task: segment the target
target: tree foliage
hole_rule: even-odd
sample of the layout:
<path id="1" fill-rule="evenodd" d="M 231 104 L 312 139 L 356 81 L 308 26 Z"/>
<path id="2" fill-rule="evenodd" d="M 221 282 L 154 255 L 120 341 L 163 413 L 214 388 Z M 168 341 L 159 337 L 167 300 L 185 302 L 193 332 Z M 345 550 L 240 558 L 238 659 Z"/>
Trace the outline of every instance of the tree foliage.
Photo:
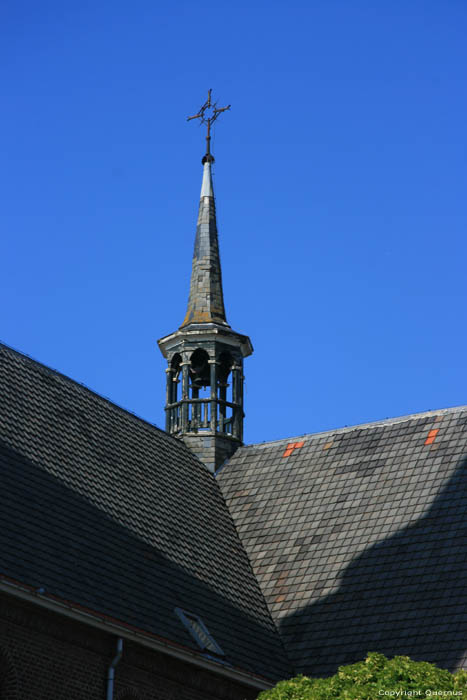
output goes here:
<path id="1" fill-rule="evenodd" d="M 334 676 L 323 679 L 315 679 L 300 675 L 290 680 L 279 682 L 273 689 L 260 693 L 257 700 L 365 700 L 419 698 L 461 698 L 467 700 L 467 672 L 462 670 L 453 675 L 448 671 L 426 662 L 416 662 L 405 656 L 397 656 L 390 660 L 380 653 L 369 653 L 365 660 L 354 664 L 340 667 Z"/>

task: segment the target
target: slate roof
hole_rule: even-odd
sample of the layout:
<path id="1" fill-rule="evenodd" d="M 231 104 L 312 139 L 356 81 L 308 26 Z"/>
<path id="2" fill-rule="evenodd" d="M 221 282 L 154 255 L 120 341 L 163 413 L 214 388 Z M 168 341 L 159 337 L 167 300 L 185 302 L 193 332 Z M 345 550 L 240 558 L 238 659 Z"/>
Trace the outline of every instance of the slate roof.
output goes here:
<path id="1" fill-rule="evenodd" d="M 191 324 L 204 323 L 217 323 L 227 326 L 223 296 L 222 279 L 217 228 L 215 203 L 211 172 L 211 163 L 208 159 L 204 164 L 203 180 L 200 201 L 192 265 L 189 297 L 186 315 L 181 328 Z"/>
<path id="2" fill-rule="evenodd" d="M 273 623 L 214 477 L 190 452 L 183 443 L 56 372 L 0 344 L 0 574 L 37 588 L 42 587 L 49 594 L 78 604 L 198 652 L 199 648 L 173 611 L 177 606 L 200 616 L 232 666 L 273 679 L 288 675 L 290 670 Z"/>
<path id="3" fill-rule="evenodd" d="M 296 671 L 318 676 L 333 674 L 338 665 L 363 659 L 368 651 L 379 651 L 388 655 L 407 654 L 416 659 L 431 661 L 451 670 L 467 665 L 467 407 L 460 407 L 269 443 L 246 446 L 238 450 L 218 478 L 239 533 Z"/>

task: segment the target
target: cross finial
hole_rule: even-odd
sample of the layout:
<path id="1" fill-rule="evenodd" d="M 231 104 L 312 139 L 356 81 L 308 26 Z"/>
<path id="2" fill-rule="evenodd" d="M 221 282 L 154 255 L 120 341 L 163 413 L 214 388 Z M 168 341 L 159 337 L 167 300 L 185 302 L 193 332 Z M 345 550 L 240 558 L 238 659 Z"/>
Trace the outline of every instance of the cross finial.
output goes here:
<path id="1" fill-rule="evenodd" d="M 212 90 L 208 89 L 208 99 L 202 106 L 197 114 L 187 118 L 187 122 L 193 119 L 200 119 L 200 122 L 207 125 L 207 129 L 206 142 L 207 146 L 206 153 L 202 160 L 203 163 L 208 162 L 213 162 L 214 158 L 210 152 L 211 132 L 211 124 L 216 120 L 220 113 L 230 109 L 231 105 L 222 108 L 218 108 L 216 103 L 212 103 L 211 96 Z M 206 111 L 210 109 L 210 116 L 206 116 Z"/>

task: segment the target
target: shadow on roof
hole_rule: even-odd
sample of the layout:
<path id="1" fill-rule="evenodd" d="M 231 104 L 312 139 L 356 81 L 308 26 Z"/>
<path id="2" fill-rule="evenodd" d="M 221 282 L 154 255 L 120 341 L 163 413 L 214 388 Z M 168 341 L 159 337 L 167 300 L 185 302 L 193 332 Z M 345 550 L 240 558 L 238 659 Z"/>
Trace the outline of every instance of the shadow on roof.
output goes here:
<path id="1" fill-rule="evenodd" d="M 262 623 L 245 609 L 240 607 L 152 546 L 138 537 L 127 527 L 118 522 L 42 467 L 40 461 L 33 463 L 0 440 L 0 571 L 6 576 L 55 596 L 80 605 L 199 652 L 200 650 L 173 611 L 178 606 L 200 616 L 232 665 L 274 679 L 287 672 L 287 665 L 273 624 Z M 191 528 L 188 515 L 184 527 Z"/>
<path id="2" fill-rule="evenodd" d="M 338 666 L 363 659 L 369 651 L 379 651 L 391 657 L 398 654 L 408 655 L 414 659 L 428 661 L 451 670 L 466 666 L 467 626 L 467 456 L 460 460 L 453 476 L 422 518 L 365 551 L 352 561 L 341 578 L 339 590 L 285 618 L 280 624 L 280 631 L 298 672 L 320 676 L 333 674 Z"/>

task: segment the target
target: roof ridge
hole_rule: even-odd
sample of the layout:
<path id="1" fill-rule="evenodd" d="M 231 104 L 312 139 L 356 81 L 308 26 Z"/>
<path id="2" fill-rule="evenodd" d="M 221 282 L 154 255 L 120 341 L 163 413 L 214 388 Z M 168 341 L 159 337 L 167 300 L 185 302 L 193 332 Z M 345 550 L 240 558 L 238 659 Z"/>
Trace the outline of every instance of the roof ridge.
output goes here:
<path id="1" fill-rule="evenodd" d="M 100 394 L 83 383 L 78 381 L 55 369 L 39 361 L 27 354 L 15 348 L 0 340 L 0 348 L 4 348 L 5 350 L 26 360 L 33 363 L 39 367 L 78 387 L 88 393 L 107 404 L 111 407 L 130 416 L 161 433 L 172 440 L 175 440 L 177 445 L 181 445 L 188 450 L 184 442 L 175 437 L 153 423 L 106 397 Z M 205 466 L 197 457 L 196 459 L 205 467 Z M 190 454 L 195 454 L 190 451 Z"/>
<path id="2" fill-rule="evenodd" d="M 432 410 L 390 418 L 349 426 L 321 431 L 314 433 L 310 433 L 268 441 L 243 445 L 240 449 L 252 447 L 260 447 L 288 442 L 298 439 L 313 438 L 332 434 L 349 432 L 359 429 L 369 429 L 373 427 L 377 427 L 383 425 L 390 425 L 408 421 L 414 418 L 420 418 L 451 413 L 461 412 L 467 410 L 467 405 L 461 405 L 440 409 Z"/>

